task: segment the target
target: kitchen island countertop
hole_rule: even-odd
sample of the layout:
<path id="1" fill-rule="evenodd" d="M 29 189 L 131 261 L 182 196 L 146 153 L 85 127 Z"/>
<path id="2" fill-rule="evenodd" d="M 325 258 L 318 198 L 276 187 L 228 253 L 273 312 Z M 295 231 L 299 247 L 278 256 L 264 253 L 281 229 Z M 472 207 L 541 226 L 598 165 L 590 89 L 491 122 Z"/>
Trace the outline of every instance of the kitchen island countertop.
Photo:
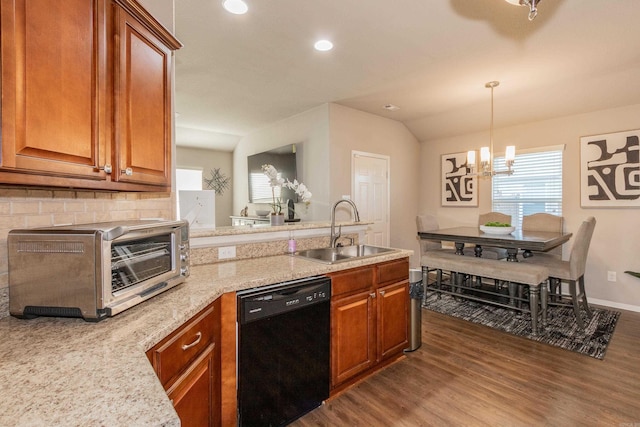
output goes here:
<path id="1" fill-rule="evenodd" d="M 330 265 L 315 262 L 288 255 L 282 255 L 195 266 L 186 282 L 116 316 L 97 323 L 90 323 L 80 319 L 40 317 L 30 321 L 9 317 L 0 321 L 0 426 L 51 426 L 94 425 L 125 426 L 139 425 L 180 426 L 179 420 L 144 352 L 220 296 L 225 293 L 407 257 L 411 255 L 413 251 L 399 250 L 374 257 Z"/>

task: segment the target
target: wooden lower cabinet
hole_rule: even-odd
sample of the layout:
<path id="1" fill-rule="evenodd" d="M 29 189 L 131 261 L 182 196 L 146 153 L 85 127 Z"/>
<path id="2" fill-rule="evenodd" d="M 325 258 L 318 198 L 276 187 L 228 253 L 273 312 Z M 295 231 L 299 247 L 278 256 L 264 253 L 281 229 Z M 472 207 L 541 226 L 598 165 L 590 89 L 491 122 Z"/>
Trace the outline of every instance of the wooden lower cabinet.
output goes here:
<path id="1" fill-rule="evenodd" d="M 221 425 L 221 316 L 221 304 L 219 298 L 149 350 L 147 356 L 173 404 L 183 426 L 203 427 Z"/>
<path id="2" fill-rule="evenodd" d="M 409 302 L 407 296 L 409 292 L 408 286 L 408 282 L 402 282 L 386 286 L 377 290 L 377 295 L 378 333 L 377 338 L 378 348 L 377 353 L 382 360 L 400 353 L 408 347 L 408 318 Z"/>
<path id="3" fill-rule="evenodd" d="M 370 368 L 375 364 L 376 360 L 374 301 L 371 297 L 369 291 L 336 300 L 332 304 L 332 323 L 331 364 L 332 385 L 337 385 Z"/>
<path id="4" fill-rule="evenodd" d="M 387 362 L 400 356 L 409 343 L 409 319 L 408 258 L 330 274 L 332 281 L 331 334 L 331 390 L 340 389 L 376 370 Z"/>
<path id="5" fill-rule="evenodd" d="M 217 401 L 215 388 L 217 371 L 215 364 L 215 349 L 212 344 L 187 370 L 183 376 L 175 382 L 167 392 L 181 421 L 182 427 L 199 426 L 212 426 L 217 413 L 213 403 Z"/>

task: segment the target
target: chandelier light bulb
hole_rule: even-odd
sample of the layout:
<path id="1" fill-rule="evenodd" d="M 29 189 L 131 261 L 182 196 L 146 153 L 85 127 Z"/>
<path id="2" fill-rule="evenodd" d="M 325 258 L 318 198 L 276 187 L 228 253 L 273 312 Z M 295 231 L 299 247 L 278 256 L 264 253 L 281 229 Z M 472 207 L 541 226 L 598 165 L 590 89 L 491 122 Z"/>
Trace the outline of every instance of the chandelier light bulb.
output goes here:
<path id="1" fill-rule="evenodd" d="M 470 168 L 471 167 L 476 164 L 476 151 L 474 150 L 469 150 L 467 154 L 467 164 Z"/>
<path id="2" fill-rule="evenodd" d="M 480 158 L 482 163 L 489 162 L 490 160 L 491 154 L 490 149 L 491 148 L 484 146 L 486 147 L 481 147 Z"/>
<path id="3" fill-rule="evenodd" d="M 505 158 L 506 161 L 513 161 L 515 158 L 515 146 L 511 145 L 506 147 Z"/>

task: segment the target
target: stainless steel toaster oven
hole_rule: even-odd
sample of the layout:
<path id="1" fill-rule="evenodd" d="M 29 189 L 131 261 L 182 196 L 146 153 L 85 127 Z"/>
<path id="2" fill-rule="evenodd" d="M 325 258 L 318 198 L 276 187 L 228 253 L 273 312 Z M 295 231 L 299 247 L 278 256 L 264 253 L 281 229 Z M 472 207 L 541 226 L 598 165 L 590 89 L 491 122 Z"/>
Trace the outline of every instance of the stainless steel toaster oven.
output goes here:
<path id="1" fill-rule="evenodd" d="M 97 321 L 116 314 L 183 282 L 189 274 L 189 230 L 187 221 L 138 220 L 50 227 L 9 231 L 8 238 L 9 282 L 9 305 L 11 315 L 22 318 L 42 316 L 81 317 L 89 321 Z"/>

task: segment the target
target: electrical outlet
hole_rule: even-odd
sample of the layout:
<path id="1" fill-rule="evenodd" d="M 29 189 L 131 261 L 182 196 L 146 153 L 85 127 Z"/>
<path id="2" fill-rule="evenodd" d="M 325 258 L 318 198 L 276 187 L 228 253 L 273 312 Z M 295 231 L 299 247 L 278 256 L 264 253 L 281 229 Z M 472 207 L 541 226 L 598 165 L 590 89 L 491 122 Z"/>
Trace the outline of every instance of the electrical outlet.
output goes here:
<path id="1" fill-rule="evenodd" d="M 617 275 L 615 271 L 608 271 L 607 274 L 607 280 L 610 282 L 616 282 L 617 280 Z"/>
<path id="2" fill-rule="evenodd" d="M 236 256 L 236 246 L 229 246 L 225 247 L 219 247 L 218 250 L 218 259 L 223 260 L 221 259 L 226 259 L 235 258 Z"/>

